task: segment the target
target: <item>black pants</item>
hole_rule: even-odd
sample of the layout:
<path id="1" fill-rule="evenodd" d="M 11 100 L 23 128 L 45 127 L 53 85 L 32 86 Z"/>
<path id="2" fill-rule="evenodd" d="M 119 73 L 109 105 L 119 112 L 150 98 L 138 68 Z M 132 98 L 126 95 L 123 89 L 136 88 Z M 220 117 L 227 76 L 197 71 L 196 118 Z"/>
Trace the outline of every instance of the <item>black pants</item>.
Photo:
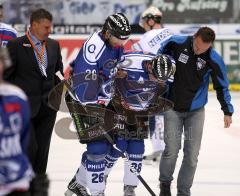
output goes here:
<path id="1" fill-rule="evenodd" d="M 7 195 L 8 196 L 30 196 L 30 195 L 29 191 L 19 192 L 20 191 L 16 191 L 14 192 L 13 192 Z"/>
<path id="2" fill-rule="evenodd" d="M 38 113 L 35 117 L 31 119 L 30 132 L 29 142 L 28 149 L 28 156 L 32 165 L 33 169 L 36 174 L 45 174 L 47 166 L 49 150 L 51 138 L 52 133 L 56 118 L 56 112 L 50 108 L 45 104 L 42 104 L 42 105 Z"/>

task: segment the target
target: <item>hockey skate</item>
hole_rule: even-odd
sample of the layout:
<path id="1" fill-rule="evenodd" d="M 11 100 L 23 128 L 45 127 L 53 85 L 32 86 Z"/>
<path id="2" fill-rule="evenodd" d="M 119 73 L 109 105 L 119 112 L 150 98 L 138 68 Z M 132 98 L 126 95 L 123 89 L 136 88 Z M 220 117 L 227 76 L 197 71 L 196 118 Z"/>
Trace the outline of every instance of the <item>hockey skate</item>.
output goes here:
<path id="1" fill-rule="evenodd" d="M 74 175 L 74 177 L 70 182 L 68 186 L 68 190 L 65 192 L 65 196 L 73 196 L 71 195 L 76 194 L 78 196 L 90 196 L 87 191 L 87 189 L 83 186 L 77 183 L 76 181 L 76 177 Z M 100 196 L 102 196 L 101 194 Z"/>
<path id="2" fill-rule="evenodd" d="M 126 185 L 124 185 L 124 196 L 136 196 L 135 191 L 136 186 Z"/>
<path id="3" fill-rule="evenodd" d="M 153 162 L 160 162 L 161 157 L 162 153 L 162 151 L 157 151 L 155 152 L 154 152 L 151 154 L 144 156 L 143 157 L 143 163 L 147 164 L 151 164 Z"/>

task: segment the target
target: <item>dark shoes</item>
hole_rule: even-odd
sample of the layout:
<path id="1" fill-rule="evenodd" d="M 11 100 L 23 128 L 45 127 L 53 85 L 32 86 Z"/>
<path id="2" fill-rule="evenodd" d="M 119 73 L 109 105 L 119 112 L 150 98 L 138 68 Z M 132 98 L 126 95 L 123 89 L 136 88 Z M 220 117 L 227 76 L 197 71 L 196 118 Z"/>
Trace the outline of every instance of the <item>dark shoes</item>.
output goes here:
<path id="1" fill-rule="evenodd" d="M 48 196 L 49 180 L 47 175 L 45 174 L 36 174 L 35 178 L 31 181 L 30 188 L 30 190 L 31 196 Z"/>
<path id="2" fill-rule="evenodd" d="M 169 183 L 161 182 L 160 184 L 160 188 L 161 192 L 160 190 L 160 196 L 171 196 L 171 183 Z"/>

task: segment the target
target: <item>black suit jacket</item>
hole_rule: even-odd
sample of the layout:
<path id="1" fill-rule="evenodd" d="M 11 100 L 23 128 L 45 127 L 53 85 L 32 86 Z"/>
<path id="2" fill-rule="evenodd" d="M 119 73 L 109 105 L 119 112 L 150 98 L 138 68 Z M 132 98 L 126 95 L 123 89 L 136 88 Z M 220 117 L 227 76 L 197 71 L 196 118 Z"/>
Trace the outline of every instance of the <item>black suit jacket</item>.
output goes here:
<path id="1" fill-rule="evenodd" d="M 47 104 L 48 95 L 50 91 L 59 81 L 55 76 L 55 72 L 60 71 L 63 73 L 63 68 L 62 59 L 60 51 L 60 47 L 58 42 L 52 39 L 48 38 L 47 40 L 47 48 L 46 46 L 48 62 L 47 73 L 47 77 L 42 76 L 33 48 L 30 43 L 26 35 L 9 41 L 7 47 L 9 51 L 10 57 L 12 61 L 12 66 L 4 71 L 4 79 L 18 86 L 25 91 L 29 99 L 31 110 L 31 117 L 35 117 L 37 114 L 42 104 Z"/>

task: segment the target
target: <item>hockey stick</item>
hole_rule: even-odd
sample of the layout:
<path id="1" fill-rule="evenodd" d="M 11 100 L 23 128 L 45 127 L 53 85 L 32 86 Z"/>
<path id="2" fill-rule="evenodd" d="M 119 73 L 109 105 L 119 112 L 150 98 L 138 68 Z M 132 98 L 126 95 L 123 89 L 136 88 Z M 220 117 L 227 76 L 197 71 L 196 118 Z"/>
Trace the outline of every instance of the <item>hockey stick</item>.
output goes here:
<path id="1" fill-rule="evenodd" d="M 137 171 L 129 162 L 129 160 L 125 153 L 123 152 L 117 147 L 112 138 L 103 128 L 104 127 L 100 126 L 102 132 L 104 136 L 108 141 L 109 143 L 113 145 L 114 148 L 120 152 L 121 156 L 127 164 L 128 165 L 130 170 L 140 181 L 152 196 L 156 196 L 156 195 L 150 187 L 142 177 Z M 74 98 L 75 98 L 75 94 L 73 93 L 72 88 L 69 83 L 65 80 L 61 73 L 58 71 L 57 73 L 56 71 L 56 76 L 62 81 L 69 92 L 71 92 L 71 96 Z"/>

